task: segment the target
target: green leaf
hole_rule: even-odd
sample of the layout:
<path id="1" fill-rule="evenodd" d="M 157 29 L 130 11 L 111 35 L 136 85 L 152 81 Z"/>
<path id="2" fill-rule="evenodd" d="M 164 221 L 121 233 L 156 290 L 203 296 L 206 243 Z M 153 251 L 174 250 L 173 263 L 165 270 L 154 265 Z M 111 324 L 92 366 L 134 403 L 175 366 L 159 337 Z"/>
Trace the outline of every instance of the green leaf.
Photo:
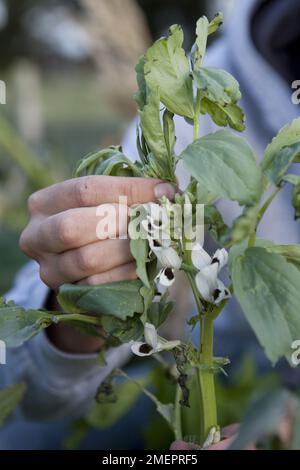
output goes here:
<path id="1" fill-rule="evenodd" d="M 165 302 L 163 298 L 162 301 L 153 303 L 152 304 L 149 309 L 147 317 L 148 317 L 148 321 L 152 324 L 157 328 L 165 322 L 172 310 L 174 306 L 174 302 Z"/>
<path id="2" fill-rule="evenodd" d="M 300 271 L 282 256 L 272 253 L 261 247 L 254 247 L 246 250 L 242 256 L 235 257 L 231 266 L 231 271 L 234 293 L 242 308 L 247 319 L 270 360 L 274 363 L 284 355 L 289 361 L 291 354 L 291 343 L 300 337 L 300 318 L 299 314 L 300 296 Z"/>
<path id="3" fill-rule="evenodd" d="M 21 383 L 16 384 L 0 390 L 0 426 L 2 426 L 12 413 L 21 401 L 25 393 L 27 388 L 25 383 L 21 382 Z"/>
<path id="4" fill-rule="evenodd" d="M 283 181 L 290 183 L 294 186 L 292 193 L 292 204 L 295 209 L 295 219 L 298 219 L 300 216 L 300 176 L 293 174 L 289 174 L 282 178 Z"/>
<path id="5" fill-rule="evenodd" d="M 138 166 L 125 156 L 120 146 L 110 146 L 110 147 L 95 153 L 89 155 L 80 160 L 74 172 L 75 177 L 86 175 L 102 175 L 125 176 L 143 176 Z"/>
<path id="6" fill-rule="evenodd" d="M 135 313 L 143 313 L 144 306 L 142 297 L 140 293 L 140 289 L 142 285 L 141 281 L 121 281 L 97 286 L 63 285 L 59 291 L 58 300 L 63 309 L 69 313 L 93 313 L 97 315 L 110 315 L 118 318 L 124 320 L 128 317 L 133 317 Z"/>
<path id="7" fill-rule="evenodd" d="M 241 99 L 241 95 L 238 82 L 231 74 L 224 70 L 211 67 L 202 67 L 198 70 L 193 71 L 194 80 L 197 87 L 201 92 L 201 96 L 206 98 L 214 103 L 217 103 L 223 107 L 229 104 L 235 103 Z"/>
<path id="8" fill-rule="evenodd" d="M 100 175 L 114 176 L 141 177 L 142 173 L 136 165 L 132 162 L 124 155 L 120 152 L 119 154 L 113 155 L 111 157 L 104 160 L 98 165 L 95 171 L 95 174 Z"/>
<path id="9" fill-rule="evenodd" d="M 7 347 L 18 347 L 45 328 L 46 328 L 54 322 L 58 321 L 58 317 L 42 311 L 34 310 L 27 310 L 10 302 L 7 304 L 3 303 L 0 306 L 0 340 L 4 341 Z"/>
<path id="10" fill-rule="evenodd" d="M 142 110 L 147 102 L 147 84 L 146 84 L 144 68 L 145 66 L 146 60 L 145 55 L 141 56 L 137 64 L 135 69 L 137 77 L 137 81 L 139 90 L 134 94 L 134 98 L 140 110 Z"/>
<path id="11" fill-rule="evenodd" d="M 297 118 L 293 121 L 281 129 L 277 135 L 267 147 L 263 159 L 261 163 L 261 167 L 266 176 L 270 179 L 272 183 L 279 185 L 281 180 L 291 163 L 299 163 L 300 159 L 300 118 Z"/>
<path id="12" fill-rule="evenodd" d="M 186 148 L 180 156 L 183 160 L 187 169 L 196 180 L 210 191 L 222 198 L 238 201 L 240 204 L 253 205 L 259 201 L 262 193 L 262 180 L 260 168 L 257 167 L 254 154 L 246 141 L 226 130 L 221 130 L 208 135 L 197 140 Z"/>
<path id="13" fill-rule="evenodd" d="M 294 264 L 300 271 L 300 245 L 298 244 L 291 244 L 273 245 L 273 244 L 267 247 L 267 251 L 280 255 L 285 257 L 288 262 Z"/>
<path id="14" fill-rule="evenodd" d="M 183 42 L 183 32 L 180 26 L 174 24 L 170 29 L 168 38 L 162 38 L 155 42 L 153 46 L 149 48 L 146 54 L 146 63 L 144 67 L 147 85 L 152 89 L 158 88 L 160 99 L 170 112 L 193 119 L 194 115 L 194 106 L 192 80 L 190 76 L 190 67 L 188 59 L 182 46 Z"/>
<path id="15" fill-rule="evenodd" d="M 207 42 L 209 26 L 209 22 L 206 16 L 202 16 L 197 22 L 196 29 L 196 41 L 192 49 L 191 54 L 193 69 L 199 68 L 202 65 L 204 58 L 207 46 Z"/>
<path id="16" fill-rule="evenodd" d="M 222 12 L 217 12 L 214 17 L 213 19 L 209 24 L 208 32 L 209 34 L 210 35 L 218 31 L 218 30 L 223 23 L 223 20 L 224 16 Z"/>
<path id="17" fill-rule="evenodd" d="M 214 103 L 205 98 L 201 99 L 201 110 L 200 108 L 202 114 L 209 114 L 213 120 L 216 125 L 224 127 L 229 126 L 233 129 L 241 132 L 245 130 L 245 116 L 242 110 L 239 106 L 235 104 L 231 104 L 224 106 L 219 105 L 218 103 Z"/>
<path id="18" fill-rule="evenodd" d="M 156 89 L 152 88 L 148 98 L 148 102 L 140 112 L 141 126 L 143 134 L 149 148 L 156 158 L 162 160 L 167 159 L 168 155 L 168 149 L 165 140 L 164 134 L 161 123 L 160 112 L 160 100 L 157 87 Z"/>
<path id="19" fill-rule="evenodd" d="M 235 259 L 239 256 L 243 255 L 248 248 L 248 240 L 243 240 L 243 241 L 239 243 L 232 246 L 229 252 L 229 266 L 231 270 L 232 266 L 232 265 Z M 257 237 L 256 239 L 255 246 L 260 247 L 266 248 L 268 250 L 269 247 L 272 247 L 273 243 L 273 242 L 267 239 Z"/>
<path id="20" fill-rule="evenodd" d="M 287 411 L 291 411 L 291 406 L 295 407 L 296 400 L 288 390 L 276 390 L 261 397 L 255 401 L 246 414 L 244 419 L 241 424 L 239 431 L 238 436 L 234 441 L 229 448 L 229 450 L 242 450 L 266 437 L 277 434 L 281 424 L 286 416 Z"/>
<path id="21" fill-rule="evenodd" d="M 217 201 L 218 197 L 213 193 L 207 190 L 204 185 L 197 183 L 196 192 L 196 199 L 198 204 L 211 205 L 215 203 Z"/>
<path id="22" fill-rule="evenodd" d="M 174 118 L 174 114 L 170 112 L 167 108 L 163 114 L 163 123 L 164 137 L 168 153 L 170 157 L 174 154 L 174 149 L 176 141 L 175 129 Z"/>
<path id="23" fill-rule="evenodd" d="M 142 391 L 138 385 L 143 386 L 147 384 L 147 379 L 141 379 L 135 382 L 124 382 L 118 385 L 115 389 L 117 396 L 117 401 L 113 403 L 95 404 L 88 413 L 86 417 L 86 420 L 89 425 L 99 429 L 106 429 L 111 427 L 119 421 L 124 416 L 128 413 L 139 397 Z"/>
<path id="24" fill-rule="evenodd" d="M 207 18 L 203 16 L 197 21 L 196 30 L 196 41 L 192 49 L 191 54 L 193 70 L 202 66 L 207 46 L 207 40 L 209 35 L 215 33 L 223 23 L 223 14 L 220 12 L 218 12 L 210 23 Z"/>

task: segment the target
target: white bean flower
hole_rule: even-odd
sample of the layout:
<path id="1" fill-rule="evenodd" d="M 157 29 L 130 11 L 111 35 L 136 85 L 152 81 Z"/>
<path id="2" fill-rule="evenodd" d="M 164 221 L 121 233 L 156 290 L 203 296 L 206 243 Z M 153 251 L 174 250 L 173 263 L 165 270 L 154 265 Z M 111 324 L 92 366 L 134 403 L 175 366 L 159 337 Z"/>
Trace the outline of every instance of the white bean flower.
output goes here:
<path id="1" fill-rule="evenodd" d="M 156 256 L 158 261 L 161 268 L 156 278 L 157 283 L 164 287 L 170 287 L 174 283 L 175 279 L 175 272 L 181 268 L 182 261 L 175 248 L 171 246 L 171 241 L 160 241 L 149 239 L 149 243 L 151 250 Z"/>
<path id="2" fill-rule="evenodd" d="M 223 248 L 216 251 L 212 257 L 209 255 L 199 243 L 195 243 L 193 247 L 192 252 L 192 261 L 194 266 L 199 270 L 200 270 L 212 264 L 216 264 L 218 268 L 219 273 L 226 265 L 228 261 L 228 255 L 227 250 Z"/>
<path id="3" fill-rule="evenodd" d="M 157 331 L 154 325 L 149 323 L 145 323 L 144 330 L 144 342 L 139 341 L 135 341 L 131 343 L 131 349 L 133 353 L 139 356 L 149 356 L 156 353 L 166 350 L 171 350 L 180 345 L 180 341 L 176 340 L 177 341 L 168 341 L 158 336 Z"/>
<path id="4" fill-rule="evenodd" d="M 192 253 L 192 261 L 194 265 L 199 271 L 194 278 L 199 292 L 204 300 L 217 305 L 223 300 L 229 298 L 231 295 L 229 290 L 219 278 L 218 280 L 218 275 L 221 269 L 225 267 L 228 261 L 228 252 L 224 249 L 218 249 L 212 257 L 206 252 L 200 244 L 196 244 L 193 248 Z"/>

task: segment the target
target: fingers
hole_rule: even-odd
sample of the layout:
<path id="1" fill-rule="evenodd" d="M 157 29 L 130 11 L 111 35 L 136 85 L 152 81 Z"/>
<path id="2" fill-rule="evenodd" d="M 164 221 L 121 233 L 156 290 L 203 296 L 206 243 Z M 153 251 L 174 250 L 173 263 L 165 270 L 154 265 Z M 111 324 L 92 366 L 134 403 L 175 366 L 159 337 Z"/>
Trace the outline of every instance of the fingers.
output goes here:
<path id="1" fill-rule="evenodd" d="M 29 210 L 32 215 L 39 213 L 49 214 L 53 214 L 80 207 L 92 207 L 107 203 L 118 203 L 120 195 L 126 197 L 128 205 L 143 203 L 159 199 L 165 195 L 170 199 L 174 198 L 176 190 L 172 184 L 161 182 L 160 180 L 148 178 L 133 178 L 106 176 L 85 176 L 87 177 L 76 178 L 60 183 L 58 183 L 35 193 L 29 198 Z"/>
<path id="2" fill-rule="evenodd" d="M 40 260 L 40 276 L 44 283 L 54 290 L 66 283 L 74 283 L 90 277 L 113 269 L 124 264 L 130 263 L 133 259 L 130 250 L 129 242 L 126 240 L 103 240 L 64 253 L 59 255 L 47 255 Z"/>
<path id="3" fill-rule="evenodd" d="M 127 280 L 128 281 L 137 279 L 136 266 L 136 262 L 126 264 L 122 265 L 108 271 L 88 277 L 78 282 L 79 285 L 87 285 L 94 286 L 109 283 Z"/>
<path id="4" fill-rule="evenodd" d="M 40 224 L 39 228 L 33 231 L 32 240 L 35 235 L 35 241 L 33 241 L 40 252 L 56 253 L 60 253 L 83 246 L 90 244 L 98 240 L 126 236 L 127 232 L 128 211 L 128 207 L 124 205 L 112 204 L 106 204 L 98 207 L 72 209 L 56 214 L 44 219 Z"/>

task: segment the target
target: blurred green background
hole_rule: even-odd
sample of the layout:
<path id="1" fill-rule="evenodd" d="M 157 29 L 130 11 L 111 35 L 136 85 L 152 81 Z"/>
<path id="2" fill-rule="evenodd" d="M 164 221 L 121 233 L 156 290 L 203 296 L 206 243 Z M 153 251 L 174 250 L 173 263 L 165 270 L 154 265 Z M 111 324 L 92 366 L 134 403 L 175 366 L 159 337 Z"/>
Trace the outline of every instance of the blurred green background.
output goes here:
<path id="1" fill-rule="evenodd" d="M 218 9 L 230 6 L 231 1 L 170 0 L 0 0 L 0 79 L 6 83 L 6 104 L 0 104 L 0 296 L 8 289 L 17 270 L 26 260 L 18 248 L 18 237 L 27 220 L 26 202 L 30 193 L 44 186 L 69 177 L 76 161 L 97 148 L 120 142 L 124 131 L 136 112 L 132 98 L 135 87 L 134 64 L 153 39 L 165 33 L 170 24 L 177 22 L 184 26 L 187 46 L 191 44 L 196 19 L 204 13 L 212 16 Z"/>

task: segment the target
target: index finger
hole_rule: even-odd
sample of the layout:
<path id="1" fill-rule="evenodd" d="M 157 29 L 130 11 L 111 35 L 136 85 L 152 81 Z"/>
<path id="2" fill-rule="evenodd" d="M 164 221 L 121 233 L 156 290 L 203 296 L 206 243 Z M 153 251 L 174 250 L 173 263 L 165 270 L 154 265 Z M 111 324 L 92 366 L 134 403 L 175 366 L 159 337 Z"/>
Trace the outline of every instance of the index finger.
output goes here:
<path id="1" fill-rule="evenodd" d="M 118 203 L 120 197 L 127 197 L 127 205 L 141 204 L 152 201 L 156 201 L 165 195 L 170 199 L 174 198 L 176 192 L 175 187 L 171 184 L 157 179 L 147 178 L 138 178 L 107 176 L 87 176 L 76 178 L 52 185 L 31 195 L 29 199 L 29 209 L 31 213 L 55 214 L 70 209 L 81 207 L 89 207 L 96 206 L 107 203 Z"/>

